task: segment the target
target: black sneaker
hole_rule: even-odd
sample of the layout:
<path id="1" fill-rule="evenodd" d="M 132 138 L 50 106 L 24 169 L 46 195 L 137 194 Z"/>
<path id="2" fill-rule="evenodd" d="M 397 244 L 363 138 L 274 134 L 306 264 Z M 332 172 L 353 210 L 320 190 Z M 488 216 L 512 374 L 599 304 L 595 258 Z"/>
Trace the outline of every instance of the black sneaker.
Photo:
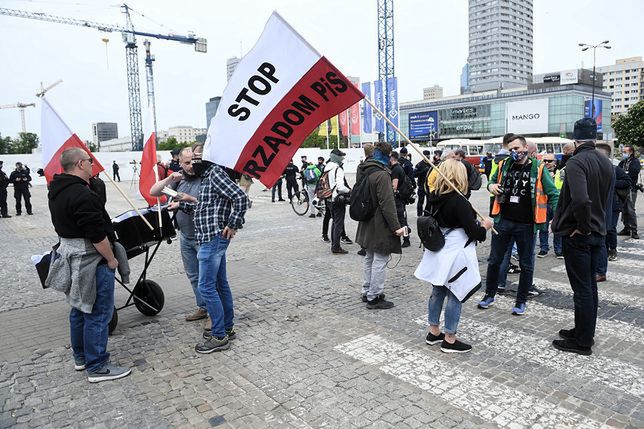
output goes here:
<path id="1" fill-rule="evenodd" d="M 347 250 L 340 248 L 336 249 L 332 249 L 332 254 L 347 254 L 348 252 Z"/>
<path id="2" fill-rule="evenodd" d="M 616 234 L 619 236 L 630 236 L 631 234 L 630 230 L 626 228 L 623 229 Z"/>
<path id="3" fill-rule="evenodd" d="M 311 218 L 315 218 L 316 216 L 316 215 L 312 213 L 307 217 Z"/>
<path id="4" fill-rule="evenodd" d="M 587 356 L 591 355 L 592 351 L 591 347 L 584 347 L 580 346 L 574 341 L 566 339 L 560 340 L 553 340 L 552 343 L 553 347 L 561 351 L 574 353 Z"/>
<path id="5" fill-rule="evenodd" d="M 95 383 L 119 379 L 128 376 L 131 372 L 130 368 L 116 366 L 109 363 L 102 368 L 96 371 L 87 374 L 89 383 Z"/>
<path id="6" fill-rule="evenodd" d="M 368 299 L 367 294 L 362 294 L 361 298 L 362 302 L 367 303 L 368 301 Z M 380 298 L 384 300 L 385 296 L 384 292 L 383 294 L 380 294 L 379 297 Z"/>
<path id="7" fill-rule="evenodd" d="M 328 236 L 322 236 L 322 241 L 326 242 L 330 242 L 330 240 Z"/>
<path id="8" fill-rule="evenodd" d="M 504 284 L 503 286 L 499 285 L 497 287 L 497 293 L 501 293 L 502 294 L 506 292 L 506 287 Z"/>
<path id="9" fill-rule="evenodd" d="M 362 248 L 356 253 L 361 256 L 366 256 L 366 250 L 365 248 Z"/>
<path id="10" fill-rule="evenodd" d="M 441 351 L 448 353 L 466 353 L 472 350 L 472 346 L 459 341 L 460 340 L 455 340 L 455 342 L 450 344 L 444 339 L 441 344 Z"/>
<path id="11" fill-rule="evenodd" d="M 519 266 L 512 263 L 509 263 L 507 272 L 510 274 L 516 274 L 521 273 L 521 270 Z"/>
<path id="12" fill-rule="evenodd" d="M 631 238 L 634 239 L 639 240 L 640 238 L 637 232 L 635 231 L 631 233 Z"/>
<path id="13" fill-rule="evenodd" d="M 615 249 L 609 249 L 608 252 L 608 261 L 616 261 L 617 259 L 617 250 Z"/>
<path id="14" fill-rule="evenodd" d="M 565 329 L 561 329 L 558 333 L 559 337 L 566 340 L 571 341 L 575 341 L 575 332 L 574 328 L 572 329 L 567 330 Z M 595 343 L 594 338 L 592 341 L 592 345 L 596 344 Z"/>
<path id="15" fill-rule="evenodd" d="M 406 238 L 405 240 L 404 238 L 401 246 L 402 248 L 406 248 L 411 246 L 409 238 Z"/>
<path id="16" fill-rule="evenodd" d="M 564 259 L 564 257 L 563 253 L 556 253 L 556 258 L 559 259 Z"/>
<path id="17" fill-rule="evenodd" d="M 438 336 L 432 335 L 429 331 L 426 337 L 426 344 L 430 345 L 434 345 L 445 340 L 445 334 L 441 332 Z"/>
<path id="18" fill-rule="evenodd" d="M 387 301 L 383 298 L 384 299 L 380 299 L 380 297 L 378 297 L 373 300 L 367 302 L 366 308 L 369 309 L 389 309 L 394 307 L 394 303 L 389 301 Z"/>
<path id="19" fill-rule="evenodd" d="M 349 244 L 347 245 L 353 244 L 353 241 L 351 240 L 347 237 L 341 237 L 340 243 L 341 242 L 343 244 Z"/>
<path id="20" fill-rule="evenodd" d="M 548 252 L 546 251 L 541 250 L 537 255 L 538 258 L 543 258 L 547 256 Z"/>
<path id="21" fill-rule="evenodd" d="M 216 337 L 210 336 L 205 342 L 197 344 L 195 348 L 196 353 L 207 354 L 219 351 L 227 350 L 231 347 L 227 335 L 220 339 Z"/>
<path id="22" fill-rule="evenodd" d="M 528 298 L 533 298 L 543 294 L 544 292 L 543 290 L 538 288 L 533 284 L 532 288 L 528 291 Z"/>

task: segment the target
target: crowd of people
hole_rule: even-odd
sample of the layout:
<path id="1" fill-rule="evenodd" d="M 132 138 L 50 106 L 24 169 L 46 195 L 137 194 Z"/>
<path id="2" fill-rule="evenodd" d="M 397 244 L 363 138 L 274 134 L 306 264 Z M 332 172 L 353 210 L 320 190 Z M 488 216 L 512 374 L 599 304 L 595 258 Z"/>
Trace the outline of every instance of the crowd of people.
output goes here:
<path id="1" fill-rule="evenodd" d="M 478 309 L 487 310 L 495 303 L 496 294 L 504 290 L 513 255 L 518 259 L 519 284 L 512 314 L 518 316 L 526 314 L 528 298 L 541 293 L 533 285 L 535 258 L 548 256 L 550 228 L 556 257 L 564 259 L 575 302 L 574 327 L 560 330 L 552 345 L 559 350 L 591 355 L 597 314 L 597 282 L 605 280 L 607 261 L 616 259 L 617 216 L 623 212 L 624 228 L 632 238 L 638 238 L 634 210 L 639 162 L 634 163 L 633 147 L 624 146 L 624 158 L 618 167 L 610 163 L 611 147 L 596 143 L 596 123 L 591 119 L 582 119 L 574 125 L 574 141 L 560 162 L 551 154 L 536 158 L 536 148 L 521 135 L 506 134 L 501 151 L 490 161 L 486 191 L 490 194 L 489 218 L 477 212 L 469 201 L 472 191 L 482 188 L 479 171 L 466 161 L 463 151 L 423 151 L 423 159 L 414 166 L 405 148 L 395 152 L 387 142 L 364 146 L 365 158 L 358 167 L 354 189 L 349 185 L 343 167 L 346 154 L 335 148 L 328 158 L 311 164 L 303 156 L 301 169 L 290 162 L 272 190 L 272 201 L 282 201 L 281 186 L 285 179 L 289 201 L 301 197 L 298 174 L 310 200 L 326 195 L 322 234 L 335 256 L 349 253 L 340 245 L 352 243 L 345 231 L 346 207 L 358 222 L 356 240 L 361 247 L 363 278 L 360 298 L 369 310 L 393 309 L 394 303 L 385 296 L 386 270 L 392 254 L 399 254 L 411 243 L 406 207 L 415 204 L 419 220 L 419 236 L 425 249 L 413 275 L 433 286 L 428 303 L 427 345 L 439 344 L 445 353 L 465 353 L 473 347 L 456 337 L 463 304 L 484 286 Z M 226 250 L 245 221 L 245 213 L 250 207 L 249 184 L 214 163 L 204 160 L 202 143 L 173 153 L 173 162 L 149 192 L 154 196 L 161 196 L 166 186 L 178 192 L 167 208 L 176 213 L 182 261 L 194 295 L 196 310 L 185 317 L 187 321 L 205 320 L 204 331 L 194 350 L 199 354 L 227 350 L 235 337 L 233 295 L 227 277 Z M 63 151 L 60 161 L 65 173 L 54 176 L 49 192 L 49 205 L 54 226 L 61 240 L 59 264 L 78 264 L 81 272 L 96 279 L 79 296 L 59 284 L 57 289 L 66 291 L 72 310 L 70 318 L 75 369 L 86 370 L 90 383 L 127 377 L 131 370 L 111 363 L 107 351 L 107 329 L 112 315 L 115 271 L 125 265 L 104 206 L 106 197 L 92 187 L 92 159 L 81 149 Z M 483 286 L 476 251 L 477 244 L 485 240 L 489 230 L 493 230 Z M 444 311 L 444 325 L 441 331 L 440 320 Z M 323 216 L 313 210 L 311 217 Z"/>

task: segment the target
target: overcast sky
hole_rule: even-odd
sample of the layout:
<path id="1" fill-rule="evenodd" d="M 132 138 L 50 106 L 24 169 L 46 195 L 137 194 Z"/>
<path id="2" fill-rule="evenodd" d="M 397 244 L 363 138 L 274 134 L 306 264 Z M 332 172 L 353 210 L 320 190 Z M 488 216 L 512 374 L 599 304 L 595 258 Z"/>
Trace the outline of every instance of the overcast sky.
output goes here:
<path id="1" fill-rule="evenodd" d="M 347 75 L 360 77 L 362 81 L 377 79 L 377 0 L 272 0 L 196 1 L 130 0 L 129 5 L 146 17 L 133 13 L 135 29 L 157 33 L 187 34 L 188 30 L 208 39 L 208 54 L 196 53 L 191 46 L 152 39 L 152 51 L 157 56 L 154 67 L 158 129 L 179 125 L 205 127 L 205 103 L 210 97 L 221 95 L 226 83 L 226 58 L 239 55 L 252 47 L 272 11 L 276 10 L 317 49 Z M 63 83 L 49 93 L 48 98 L 71 128 L 82 138 L 90 139 L 92 122 L 118 122 L 120 136 L 130 135 L 124 46 L 119 33 L 106 34 L 93 29 L 10 17 L 0 15 L 0 105 L 35 101 L 34 95 L 40 84 L 62 79 Z M 595 43 L 608 39 L 614 49 L 598 51 L 597 65 L 612 64 L 618 58 L 644 55 L 644 39 L 641 28 L 644 17 L 644 0 L 534 0 L 534 73 L 557 71 L 581 66 L 592 67 L 592 52 L 579 52 L 578 42 Z M 395 0 L 395 66 L 401 102 L 422 98 L 422 88 L 436 84 L 443 86 L 447 95 L 458 94 L 461 69 L 468 56 L 468 9 L 466 0 Z M 125 20 L 116 2 L 96 0 L 0 0 L 0 7 L 33 11 L 122 25 Z M 0 110 L 0 134 L 13 136 L 21 130 L 19 110 Z M 40 113 L 38 108 L 27 108 L 27 130 L 40 133 Z M 142 99 L 146 101 L 143 39 L 138 38 Z M 106 45 L 101 39 L 107 36 L 109 41 Z"/>

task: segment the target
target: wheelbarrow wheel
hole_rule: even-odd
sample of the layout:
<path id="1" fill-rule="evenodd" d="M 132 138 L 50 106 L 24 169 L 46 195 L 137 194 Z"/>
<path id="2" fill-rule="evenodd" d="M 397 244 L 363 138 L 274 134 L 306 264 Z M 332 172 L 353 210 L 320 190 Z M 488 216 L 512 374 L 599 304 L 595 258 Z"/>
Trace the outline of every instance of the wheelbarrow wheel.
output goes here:
<path id="1" fill-rule="evenodd" d="M 108 326 L 108 334 L 111 335 L 114 331 L 118 323 L 118 313 L 116 307 L 114 307 L 113 314 Z"/>
<path id="2" fill-rule="evenodd" d="M 160 286 L 156 282 L 149 280 L 144 280 L 135 287 L 134 292 L 135 299 L 134 300 L 135 305 L 139 312 L 147 316 L 153 316 L 159 313 L 162 309 L 164 305 L 164 294 Z"/>

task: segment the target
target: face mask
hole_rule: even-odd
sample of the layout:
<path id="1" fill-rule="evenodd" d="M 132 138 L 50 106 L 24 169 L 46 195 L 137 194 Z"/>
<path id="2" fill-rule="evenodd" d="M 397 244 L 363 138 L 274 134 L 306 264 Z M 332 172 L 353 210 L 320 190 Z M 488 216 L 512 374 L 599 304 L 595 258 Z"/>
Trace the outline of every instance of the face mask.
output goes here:
<path id="1" fill-rule="evenodd" d="M 630 154 L 626 153 L 623 153 L 622 156 L 623 159 L 625 160 L 629 158 Z"/>
<path id="2" fill-rule="evenodd" d="M 526 154 L 526 152 L 521 152 L 514 150 L 511 151 L 511 156 L 514 162 L 515 161 L 520 161 L 525 158 Z"/>

